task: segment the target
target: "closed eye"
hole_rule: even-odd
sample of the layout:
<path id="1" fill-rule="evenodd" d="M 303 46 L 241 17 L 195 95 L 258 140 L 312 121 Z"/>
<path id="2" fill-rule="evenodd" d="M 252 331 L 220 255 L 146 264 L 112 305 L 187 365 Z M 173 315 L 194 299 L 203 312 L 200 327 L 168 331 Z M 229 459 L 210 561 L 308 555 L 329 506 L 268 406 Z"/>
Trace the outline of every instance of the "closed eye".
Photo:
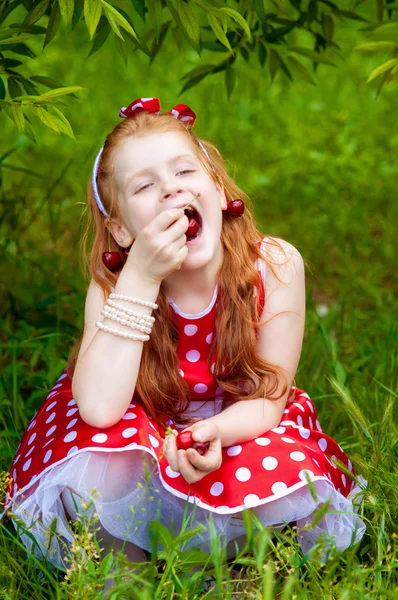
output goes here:
<path id="1" fill-rule="evenodd" d="M 147 188 L 147 187 L 152 184 L 146 184 L 146 185 L 139 189 L 136 193 L 138 193 Z M 187 173 L 194 172 L 194 170 L 183 170 L 177 173 L 178 174 L 183 173 Z"/>

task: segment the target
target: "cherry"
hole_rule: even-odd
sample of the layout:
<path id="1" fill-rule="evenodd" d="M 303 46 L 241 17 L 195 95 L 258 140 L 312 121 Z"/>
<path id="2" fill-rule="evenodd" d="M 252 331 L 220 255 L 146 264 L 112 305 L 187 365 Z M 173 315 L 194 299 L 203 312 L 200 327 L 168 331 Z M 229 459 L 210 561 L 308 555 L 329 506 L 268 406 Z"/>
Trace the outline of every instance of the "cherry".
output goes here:
<path id="1" fill-rule="evenodd" d="M 122 248 L 122 253 L 125 259 L 126 261 L 129 255 L 130 248 Z"/>
<path id="2" fill-rule="evenodd" d="M 187 215 L 189 219 L 189 222 L 188 227 L 185 233 L 186 233 L 187 238 L 195 238 L 199 230 L 199 227 L 198 222 L 194 218 Z"/>
<path id="3" fill-rule="evenodd" d="M 204 443 L 195 441 L 193 440 L 193 436 L 191 431 L 186 431 L 178 434 L 176 440 L 178 450 L 179 449 L 183 449 L 185 450 L 189 448 L 194 448 L 201 456 L 207 452 L 209 446 L 209 442 Z"/>
<path id="4" fill-rule="evenodd" d="M 243 213 L 245 208 L 244 205 L 243 201 L 240 199 L 235 199 L 235 200 L 228 202 L 227 207 L 228 205 L 228 214 L 233 217 L 240 217 Z"/>
<path id="5" fill-rule="evenodd" d="M 121 259 L 119 253 L 116 251 L 113 251 L 109 252 L 105 252 L 102 254 L 102 258 L 103 262 L 108 269 L 111 270 L 116 270 L 121 264 Z"/>

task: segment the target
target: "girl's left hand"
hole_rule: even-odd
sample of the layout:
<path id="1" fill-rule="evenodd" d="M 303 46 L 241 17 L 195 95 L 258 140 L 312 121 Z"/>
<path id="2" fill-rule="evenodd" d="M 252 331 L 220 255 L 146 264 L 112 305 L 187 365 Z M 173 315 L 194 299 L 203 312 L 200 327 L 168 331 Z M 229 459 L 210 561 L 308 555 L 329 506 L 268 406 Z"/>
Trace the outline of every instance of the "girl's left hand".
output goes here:
<path id="1" fill-rule="evenodd" d="M 173 471 L 181 473 L 188 483 L 194 483 L 199 481 L 208 474 L 218 469 L 222 463 L 222 448 L 219 430 L 216 424 L 208 420 L 202 420 L 183 430 L 192 432 L 194 441 L 209 442 L 209 447 L 205 455 L 200 455 L 193 447 L 186 450 L 178 449 L 176 439 L 178 433 L 175 429 L 171 434 L 167 435 L 164 444 L 164 452 L 169 464 Z"/>

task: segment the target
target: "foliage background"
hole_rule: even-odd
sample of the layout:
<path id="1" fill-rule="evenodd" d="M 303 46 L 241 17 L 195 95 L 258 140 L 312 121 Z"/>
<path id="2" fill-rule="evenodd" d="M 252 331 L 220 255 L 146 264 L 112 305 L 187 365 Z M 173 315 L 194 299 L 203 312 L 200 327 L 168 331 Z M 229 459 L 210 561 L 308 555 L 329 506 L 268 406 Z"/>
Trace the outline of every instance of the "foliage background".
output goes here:
<path id="1" fill-rule="evenodd" d="M 380 63 L 380 57 L 365 56 L 352 49 L 364 39 L 350 22 L 338 26 L 346 58 L 338 60 L 338 69 L 321 64 L 314 75 L 317 87 L 298 81 L 291 83 L 281 71 L 272 82 L 255 55 L 235 63 L 237 75 L 234 92 L 228 97 L 222 75 L 213 75 L 180 95 L 182 74 L 199 63 L 193 48 L 178 52 L 171 41 L 149 67 L 149 58 L 131 51 L 126 66 L 109 38 L 102 50 L 87 59 L 91 45 L 79 24 L 73 32 L 62 27 L 56 39 L 36 60 L 25 60 L 26 76 L 42 72 L 67 86 L 80 85 L 86 88 L 74 98 L 67 97 L 62 109 L 74 129 L 76 141 L 42 126 L 36 127 L 37 145 L 17 133 L 11 121 L 3 121 L 1 148 L 0 245 L 2 256 L 0 327 L 2 341 L 0 365 L 0 468 L 7 471 L 22 432 L 62 370 L 71 347 L 82 328 L 86 288 L 79 249 L 86 186 L 96 154 L 109 130 L 119 121 L 118 110 L 138 97 L 159 97 L 163 109 L 170 110 L 176 103 L 187 103 L 197 114 L 195 134 L 215 143 L 225 157 L 231 173 L 254 200 L 256 216 L 264 233 L 285 238 L 300 251 L 307 264 L 307 312 L 305 340 L 296 381 L 315 401 L 324 430 L 338 441 L 370 484 L 364 504 L 368 531 L 360 547 L 361 560 L 373 565 L 387 553 L 398 511 L 394 461 L 398 458 L 395 403 L 397 386 L 396 269 L 397 178 L 398 132 L 396 126 L 397 81 L 391 81 L 376 99 L 377 83 L 366 84 L 367 75 Z M 387 586 L 383 572 L 368 585 Z M 305 33 L 293 32 L 292 42 L 298 44 Z M 382 522 L 382 555 L 376 553 L 379 542 Z"/>

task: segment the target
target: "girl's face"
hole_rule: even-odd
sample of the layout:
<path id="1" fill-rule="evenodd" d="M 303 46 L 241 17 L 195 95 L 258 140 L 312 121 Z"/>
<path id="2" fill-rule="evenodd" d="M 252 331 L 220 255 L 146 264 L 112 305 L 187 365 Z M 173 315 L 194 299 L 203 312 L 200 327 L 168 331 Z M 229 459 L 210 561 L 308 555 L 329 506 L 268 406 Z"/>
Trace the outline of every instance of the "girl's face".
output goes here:
<path id="1" fill-rule="evenodd" d="M 120 228 L 117 241 L 120 245 L 121 234 L 124 238 L 121 245 L 127 247 L 152 220 L 163 211 L 172 208 L 183 206 L 200 192 L 200 197 L 196 198 L 192 204 L 200 213 L 202 220 L 202 234 L 193 245 L 188 244 L 189 252 L 186 262 L 194 259 L 197 266 L 209 261 L 220 244 L 222 221 L 222 211 L 227 208 L 225 194 L 222 186 L 214 183 L 200 163 L 188 139 L 183 134 L 171 133 L 154 134 L 143 137 L 127 138 L 116 154 L 115 167 L 115 175 L 120 192 L 119 199 L 124 217 L 124 223 Z"/>

